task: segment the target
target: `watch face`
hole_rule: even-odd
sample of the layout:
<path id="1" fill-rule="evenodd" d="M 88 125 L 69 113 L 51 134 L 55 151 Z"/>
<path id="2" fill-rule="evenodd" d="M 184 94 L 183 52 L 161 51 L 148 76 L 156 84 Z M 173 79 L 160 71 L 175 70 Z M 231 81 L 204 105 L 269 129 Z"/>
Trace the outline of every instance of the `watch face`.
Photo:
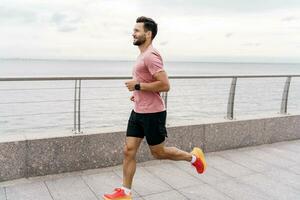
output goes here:
<path id="1" fill-rule="evenodd" d="M 140 84 L 136 84 L 135 86 L 135 90 L 140 90 Z"/>

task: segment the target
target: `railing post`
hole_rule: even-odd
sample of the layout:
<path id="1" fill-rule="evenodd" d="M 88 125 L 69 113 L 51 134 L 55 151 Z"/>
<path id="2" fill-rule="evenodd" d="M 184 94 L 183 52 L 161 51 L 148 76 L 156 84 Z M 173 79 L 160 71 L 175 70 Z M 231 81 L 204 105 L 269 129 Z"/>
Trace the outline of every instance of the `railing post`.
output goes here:
<path id="1" fill-rule="evenodd" d="M 75 80 L 75 84 L 74 95 L 74 122 L 73 133 L 76 133 L 77 120 L 76 122 L 77 118 L 76 116 L 77 110 L 76 111 L 77 107 L 76 105 L 78 104 L 76 103 L 77 101 L 77 80 Z"/>
<path id="2" fill-rule="evenodd" d="M 168 96 L 168 92 L 162 92 L 161 95 L 164 101 L 165 107 L 167 110 L 167 102 Z"/>
<path id="3" fill-rule="evenodd" d="M 233 77 L 232 80 L 229 96 L 228 100 L 227 111 L 227 119 L 231 119 L 230 120 L 234 119 L 234 105 L 235 91 L 236 87 L 237 77 Z"/>
<path id="4" fill-rule="evenodd" d="M 290 84 L 291 80 L 291 76 L 288 76 L 285 83 L 284 90 L 282 96 L 281 108 L 280 113 L 283 114 L 287 114 L 287 113 L 288 97 Z"/>
<path id="5" fill-rule="evenodd" d="M 81 97 L 81 79 L 77 80 L 75 80 L 75 84 L 74 101 L 74 124 L 73 133 L 75 134 L 82 133 L 81 130 Z"/>
<path id="6" fill-rule="evenodd" d="M 81 80 L 79 80 L 79 90 L 78 92 L 79 94 L 78 97 L 79 95 L 78 100 L 78 133 L 81 133 Z"/>

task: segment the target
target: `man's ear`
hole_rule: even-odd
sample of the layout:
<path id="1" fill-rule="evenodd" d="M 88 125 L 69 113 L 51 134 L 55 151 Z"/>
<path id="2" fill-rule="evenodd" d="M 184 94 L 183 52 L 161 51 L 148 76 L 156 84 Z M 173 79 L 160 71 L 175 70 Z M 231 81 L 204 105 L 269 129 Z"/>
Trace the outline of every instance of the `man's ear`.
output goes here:
<path id="1" fill-rule="evenodd" d="M 152 32 L 151 31 L 147 31 L 146 33 L 146 37 L 150 39 L 151 39 L 152 35 Z"/>

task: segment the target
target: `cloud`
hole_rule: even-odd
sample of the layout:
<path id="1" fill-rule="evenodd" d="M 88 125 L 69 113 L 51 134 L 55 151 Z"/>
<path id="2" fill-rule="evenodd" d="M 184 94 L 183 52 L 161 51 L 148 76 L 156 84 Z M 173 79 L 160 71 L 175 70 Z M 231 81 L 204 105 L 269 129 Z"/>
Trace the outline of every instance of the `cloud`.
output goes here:
<path id="1" fill-rule="evenodd" d="M 29 9 L 12 8 L 10 7 L 0 6 L 0 22 L 3 23 L 9 24 L 13 23 L 17 24 L 18 23 L 32 23 L 36 21 L 37 20 L 37 16 L 36 12 Z"/>
<path id="2" fill-rule="evenodd" d="M 300 19 L 299 17 L 291 16 L 287 17 L 280 19 L 285 22 L 296 21 Z"/>
<path id="3" fill-rule="evenodd" d="M 164 46 L 168 44 L 168 41 L 165 41 L 158 43 L 162 46 Z"/>
<path id="4" fill-rule="evenodd" d="M 300 6 L 300 1 L 298 0 L 253 0 L 249 1 L 243 0 L 232 0 L 228 1 L 220 0 L 188 0 L 190 1 L 182 0 L 166 0 L 162 1 L 158 0 L 147 1 L 144 0 L 140 1 L 141 7 L 153 11 L 153 13 L 161 13 L 170 10 L 166 13 L 179 14 L 184 14 L 189 15 L 213 13 L 219 12 L 224 13 L 244 13 L 242 14 L 250 13 L 254 13 L 272 11 L 277 10 L 288 9 L 298 7 Z M 169 8 L 171 4 L 172 9 Z M 162 5 L 158 6 L 155 5 Z"/>
<path id="5" fill-rule="evenodd" d="M 261 43 L 257 43 L 249 42 L 250 43 L 245 43 L 241 44 L 242 46 L 251 47 L 256 47 L 261 46 Z"/>
<path id="6" fill-rule="evenodd" d="M 232 37 L 234 33 L 228 33 L 224 35 L 226 36 L 224 37 L 228 38 Z"/>
<path id="7" fill-rule="evenodd" d="M 52 19 L 51 18 L 52 22 L 53 22 L 57 24 L 58 25 L 62 23 L 67 17 L 65 14 L 58 13 L 54 13 L 56 14 L 53 14 Z"/>
<path id="8" fill-rule="evenodd" d="M 50 20 L 52 23 L 56 24 L 57 28 L 58 31 L 63 32 L 70 32 L 74 31 L 78 29 L 78 24 L 81 20 L 81 18 L 80 16 L 76 16 L 76 14 L 68 13 L 63 13 L 57 12 L 53 14 Z"/>
<path id="9" fill-rule="evenodd" d="M 77 27 L 67 26 L 61 26 L 63 27 L 59 27 L 58 30 L 58 31 L 63 32 L 72 32 L 77 30 L 78 28 Z"/>

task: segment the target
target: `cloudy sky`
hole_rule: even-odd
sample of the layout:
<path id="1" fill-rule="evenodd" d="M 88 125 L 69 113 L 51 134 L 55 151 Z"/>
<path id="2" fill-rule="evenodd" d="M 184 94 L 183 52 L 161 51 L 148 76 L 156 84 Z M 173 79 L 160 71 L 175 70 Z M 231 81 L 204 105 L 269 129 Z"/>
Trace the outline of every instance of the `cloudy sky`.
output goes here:
<path id="1" fill-rule="evenodd" d="M 41 0 L 0 0 L 0 58 L 26 58 L 49 59 L 77 59 L 134 60 L 139 52 L 132 44 L 132 30 L 137 17 L 143 15 L 151 17 L 159 24 L 159 32 L 154 42 L 154 46 L 160 51 L 166 60 L 199 61 L 276 62 L 300 62 L 300 0 L 173 0 Z"/>

